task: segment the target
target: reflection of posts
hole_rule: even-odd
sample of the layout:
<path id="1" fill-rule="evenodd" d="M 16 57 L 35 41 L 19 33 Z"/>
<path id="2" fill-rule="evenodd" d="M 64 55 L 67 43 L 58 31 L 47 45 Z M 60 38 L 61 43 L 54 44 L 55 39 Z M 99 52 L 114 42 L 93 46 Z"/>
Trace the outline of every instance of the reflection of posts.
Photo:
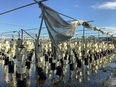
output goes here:
<path id="1" fill-rule="evenodd" d="M 19 52 L 20 57 L 19 55 L 20 60 L 19 58 L 18 61 L 18 65 L 16 71 L 16 77 L 18 78 L 17 83 L 17 87 L 25 87 L 26 85 L 26 80 L 25 82 L 26 78 L 25 76 L 26 70 L 25 62 L 24 58 L 25 56 L 24 51 L 25 49 L 21 47 L 18 49 L 22 50 Z"/>
<path id="2" fill-rule="evenodd" d="M 30 77 L 27 77 L 26 80 L 26 87 L 30 87 L 30 83 L 31 83 Z"/>
<path id="3" fill-rule="evenodd" d="M 39 66 L 36 66 L 37 70 L 36 73 L 37 71 L 37 76 L 39 76 L 39 78 L 37 78 L 39 82 L 39 85 L 44 85 L 45 81 L 47 78 L 45 73 L 43 69 L 43 68 L 45 65 L 44 55 L 43 57 L 42 54 L 42 48 L 40 43 L 40 45 L 36 47 L 39 48 L 35 51 L 38 53 L 37 58 L 37 65 Z"/>
<path id="4" fill-rule="evenodd" d="M 8 70 L 6 66 L 4 69 L 4 79 L 7 84 L 9 80 L 8 74 Z"/>
<path id="5" fill-rule="evenodd" d="M 25 74 L 26 70 L 25 63 L 24 64 L 20 62 L 20 66 L 18 63 L 19 67 L 18 65 L 16 75 L 18 79 L 17 82 L 17 87 L 26 87 L 26 79 Z"/>
<path id="6" fill-rule="evenodd" d="M 16 85 L 16 81 L 15 83 L 16 79 L 15 74 L 12 74 L 10 82 L 10 87 L 15 87 Z"/>

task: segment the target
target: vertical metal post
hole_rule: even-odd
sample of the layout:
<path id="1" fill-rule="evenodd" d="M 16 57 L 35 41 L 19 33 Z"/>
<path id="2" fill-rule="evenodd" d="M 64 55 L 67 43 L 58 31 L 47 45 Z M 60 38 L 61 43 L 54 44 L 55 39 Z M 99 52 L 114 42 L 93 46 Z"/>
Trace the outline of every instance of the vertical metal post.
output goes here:
<path id="1" fill-rule="evenodd" d="M 21 29 L 21 38 L 23 41 L 23 29 Z"/>
<path id="2" fill-rule="evenodd" d="M 107 46 L 109 50 L 109 39 L 108 34 L 106 34 L 107 40 Z"/>
<path id="3" fill-rule="evenodd" d="M 82 54 L 82 81 L 85 82 L 84 79 L 84 75 L 85 77 L 84 72 L 84 65 L 83 60 L 84 62 L 83 56 L 84 58 L 83 51 L 85 50 L 84 46 L 85 42 L 85 27 L 83 27 L 83 41 Z"/>
<path id="4" fill-rule="evenodd" d="M 20 31 L 18 31 L 18 38 L 20 38 Z"/>
<path id="5" fill-rule="evenodd" d="M 100 39 L 100 35 L 98 30 L 98 42 Z"/>
<path id="6" fill-rule="evenodd" d="M 100 53 L 100 46 L 99 48 L 100 44 L 100 34 L 98 30 L 98 48 Z"/>
<path id="7" fill-rule="evenodd" d="M 14 36 L 12 33 L 12 38 L 13 40 Z"/>
<path id="8" fill-rule="evenodd" d="M 37 41 L 39 41 L 41 31 L 43 22 L 43 18 L 42 18 L 39 30 L 37 38 Z"/>
<path id="9" fill-rule="evenodd" d="M 42 27 L 43 22 L 43 18 L 42 17 L 41 22 L 38 34 L 37 39 L 35 41 L 35 62 L 36 72 L 35 70 L 36 78 L 36 87 L 38 87 L 38 83 L 37 72 L 37 62 L 38 64 L 37 60 L 38 61 L 37 57 L 37 53 L 39 40 L 40 35 Z"/>
<path id="10" fill-rule="evenodd" d="M 86 47 L 85 46 L 85 27 L 83 25 L 83 47 L 82 49 L 84 52 Z M 83 64 L 82 68 L 82 76 L 83 80 L 82 78 L 83 82 L 85 82 L 84 76 L 85 77 L 84 73 L 85 75 L 84 71 L 85 71 L 84 67 L 84 63 L 83 63 L 84 59 L 82 57 L 82 66 Z M 85 21 L 88 22 L 93 22 L 95 20 L 90 20 L 92 21 Z M 84 57 L 86 55 L 81 55 Z"/>
<path id="11" fill-rule="evenodd" d="M 21 44 L 22 46 L 23 38 L 23 29 L 21 29 Z"/>
<path id="12" fill-rule="evenodd" d="M 37 38 L 37 34 L 35 34 L 35 38 Z"/>

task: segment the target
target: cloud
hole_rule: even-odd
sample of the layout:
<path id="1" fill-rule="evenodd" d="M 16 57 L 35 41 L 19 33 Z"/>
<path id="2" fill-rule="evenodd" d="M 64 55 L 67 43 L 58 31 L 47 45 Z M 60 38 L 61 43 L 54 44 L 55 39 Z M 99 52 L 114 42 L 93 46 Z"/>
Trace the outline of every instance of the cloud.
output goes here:
<path id="1" fill-rule="evenodd" d="M 116 8 L 116 1 L 112 1 L 108 2 L 104 2 L 100 4 L 95 4 L 97 5 L 92 6 L 92 8 L 99 9 L 106 9 L 115 10 Z"/>
<path id="2" fill-rule="evenodd" d="M 116 34 L 116 27 L 112 27 L 108 26 L 103 28 L 105 28 L 104 32 L 105 31 L 109 32 L 115 34 Z"/>
<path id="3" fill-rule="evenodd" d="M 103 27 L 108 30 L 111 30 L 114 31 L 112 30 L 116 31 L 116 27 Z"/>

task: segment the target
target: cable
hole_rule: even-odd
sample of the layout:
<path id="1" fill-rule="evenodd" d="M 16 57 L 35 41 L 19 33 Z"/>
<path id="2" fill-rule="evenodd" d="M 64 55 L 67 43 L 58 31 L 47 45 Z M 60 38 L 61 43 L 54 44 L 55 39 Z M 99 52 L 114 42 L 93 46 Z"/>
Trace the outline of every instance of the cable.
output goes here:
<path id="1" fill-rule="evenodd" d="M 2 24 L 11 25 L 20 27 L 33 28 L 35 27 L 28 26 L 17 24 L 4 22 L 0 22 Z"/>
<path id="2" fill-rule="evenodd" d="M 23 31 L 32 38 L 35 39 L 35 38 L 24 30 Z"/>
<path id="3" fill-rule="evenodd" d="M 35 2 L 22 6 L 9 10 L 4 12 L 0 13 L 0 15 L 2 15 L 13 11 L 26 7 L 39 3 L 40 3 L 48 0 L 44 0 L 38 1 L 34 0 Z"/>
<path id="4" fill-rule="evenodd" d="M 32 3 L 22 6 L 9 10 L 1 13 L 0 14 L 1 15 L 14 11 L 22 8 L 36 4 L 38 2 L 33 2 L 35 3 Z"/>
<path id="5" fill-rule="evenodd" d="M 48 10 L 49 9 L 57 13 L 58 14 L 59 14 L 68 18 L 75 20 L 78 20 L 74 18 L 61 13 L 56 11 L 49 7 L 41 3 L 41 5 L 43 5 L 46 9 L 46 6 Z M 45 1 L 46 1 L 47 0 L 45 0 Z M 36 0 L 36 2 L 37 2 L 37 1 Z M 39 2 L 38 3 L 39 5 Z"/>
<path id="6" fill-rule="evenodd" d="M 0 31 L 10 31 L 14 29 L 10 29 L 8 28 L 9 29 L 4 28 L 0 28 Z"/>
<path id="7" fill-rule="evenodd" d="M 39 1 L 33 0 L 36 2 L 32 3 L 22 6 L 9 10 L 1 13 L 0 14 L 1 15 L 14 11 L 22 8 L 36 4 L 40 2 L 43 2 L 48 0 L 44 0 L 37 2 Z M 76 19 L 69 16 L 63 14 L 56 11 L 54 12 L 57 12 L 59 14 L 72 19 L 76 20 Z M 50 7 L 50 9 L 51 9 L 51 8 Z"/>

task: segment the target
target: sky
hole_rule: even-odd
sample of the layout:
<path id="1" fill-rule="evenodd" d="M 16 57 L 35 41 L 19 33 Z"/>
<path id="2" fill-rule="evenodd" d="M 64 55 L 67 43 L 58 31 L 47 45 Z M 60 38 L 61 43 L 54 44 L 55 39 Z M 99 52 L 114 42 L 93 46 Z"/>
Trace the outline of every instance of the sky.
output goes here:
<path id="1" fill-rule="evenodd" d="M 116 0 L 49 0 L 45 2 L 43 2 L 43 3 L 48 6 L 57 11 L 64 14 L 79 20 L 90 21 L 90 20 L 94 20 L 94 22 L 89 23 L 97 27 L 104 28 L 105 28 L 105 31 L 111 32 L 114 34 L 116 34 Z M 3 15 L 0 15 L 0 33 L 8 32 L 13 31 L 17 31 L 21 29 L 26 29 L 39 28 L 40 24 L 41 18 L 39 18 L 41 11 L 38 5 L 39 4 L 37 4 L 17 10 Z M 0 13 L 16 8 L 27 4 L 32 3 L 35 1 L 33 0 L 1 0 L 0 5 Z M 36 33 L 39 31 L 30 30 L 32 31 L 27 31 L 32 33 L 32 32 Z M 78 27 L 78 29 L 81 28 L 83 27 Z M 45 31 L 43 30 L 42 32 L 44 33 Z M 69 20 L 71 19 L 67 19 L 65 20 Z M 40 0 L 36 0 L 38 1 Z M 43 26 L 44 28 L 44 25 Z"/>

